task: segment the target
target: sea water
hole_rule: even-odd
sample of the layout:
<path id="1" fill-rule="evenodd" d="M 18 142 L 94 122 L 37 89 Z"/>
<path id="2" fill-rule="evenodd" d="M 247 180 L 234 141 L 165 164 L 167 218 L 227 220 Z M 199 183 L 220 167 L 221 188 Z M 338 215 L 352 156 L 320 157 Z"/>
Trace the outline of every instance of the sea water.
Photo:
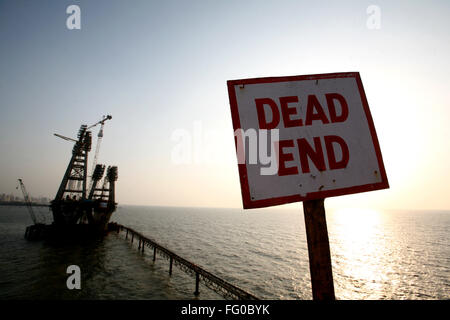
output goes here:
<path id="1" fill-rule="evenodd" d="M 271 208 L 254 210 L 136 206 L 121 205 L 110 220 L 132 228 L 195 264 L 262 299 L 312 299 L 306 236 L 302 210 Z M 195 279 L 174 265 L 173 274 L 169 275 L 169 262 L 159 255 L 153 260 L 153 251 L 148 248 L 143 255 L 137 250 L 137 240 L 132 245 L 123 234 L 111 233 L 102 240 L 76 245 L 49 244 L 44 241 L 30 242 L 24 239 L 25 228 L 32 223 L 25 207 L 0 206 L 0 299 L 222 299 L 222 297 L 201 283 L 199 297 L 194 297 Z M 383 211 L 350 209 L 337 211 L 326 210 L 336 299 L 450 299 L 450 211 Z M 66 283 L 69 276 L 66 269 L 71 265 L 80 266 L 81 289 L 69 290 Z M 44 215 L 51 216 L 48 208 L 38 208 Z"/>

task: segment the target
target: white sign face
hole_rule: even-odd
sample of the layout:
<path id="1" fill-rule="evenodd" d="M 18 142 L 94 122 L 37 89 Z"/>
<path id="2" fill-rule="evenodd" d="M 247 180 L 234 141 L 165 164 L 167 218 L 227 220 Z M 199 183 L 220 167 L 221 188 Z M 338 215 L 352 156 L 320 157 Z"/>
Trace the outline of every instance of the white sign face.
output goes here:
<path id="1" fill-rule="evenodd" d="M 238 157 L 241 188 L 244 208 L 254 208 L 375 190 L 389 188 L 378 141 L 359 73 L 358 72 L 235 80 L 227 81 Z"/>

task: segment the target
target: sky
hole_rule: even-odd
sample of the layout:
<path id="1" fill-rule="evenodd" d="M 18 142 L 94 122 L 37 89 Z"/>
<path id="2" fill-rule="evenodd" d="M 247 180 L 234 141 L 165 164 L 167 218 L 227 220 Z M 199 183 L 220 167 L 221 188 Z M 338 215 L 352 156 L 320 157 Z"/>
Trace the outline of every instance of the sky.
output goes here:
<path id="1" fill-rule="evenodd" d="M 115 199 L 121 204 L 243 208 L 242 204 L 230 109 L 226 81 L 234 79 L 355 71 L 360 72 L 377 133 L 391 189 L 329 198 L 325 206 L 333 208 L 364 207 L 378 209 L 450 209 L 449 184 L 450 142 L 450 92 L 448 85 L 450 46 L 450 2 L 446 1 L 162 1 L 80 1 L 74 0 L 34 1 L 0 0 L 0 193 L 17 194 L 17 179 L 22 178 L 31 196 L 54 197 L 71 155 L 72 144 L 52 135 L 57 133 L 74 138 L 81 124 L 93 124 L 109 113 L 113 118 L 105 126 L 99 162 L 120 167 Z M 180 164 L 172 159 L 180 131 L 192 138 L 192 161 Z M 67 7 L 78 4 L 80 11 L 80 29 L 69 29 Z M 379 10 L 378 29 L 367 24 L 373 12 L 367 9 L 374 4 Z M 301 204 L 295 203 L 279 208 L 298 208 Z"/>

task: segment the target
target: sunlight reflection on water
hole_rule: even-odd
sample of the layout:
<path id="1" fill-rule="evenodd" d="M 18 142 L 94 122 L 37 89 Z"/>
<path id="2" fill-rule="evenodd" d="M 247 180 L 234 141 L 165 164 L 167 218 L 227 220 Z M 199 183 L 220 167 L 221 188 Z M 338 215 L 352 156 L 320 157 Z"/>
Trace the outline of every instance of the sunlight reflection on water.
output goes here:
<path id="1" fill-rule="evenodd" d="M 439 224 L 448 225 L 450 215 L 433 212 L 380 212 L 373 210 L 364 210 L 348 209 L 340 211 L 333 212 L 328 220 L 333 263 L 336 294 L 340 299 L 399 299 L 448 298 L 450 286 L 449 257 L 449 243 L 442 240 L 448 238 L 448 234 L 444 232 L 439 232 Z M 441 268 L 439 269 L 440 277 L 436 276 L 434 267 L 429 268 L 427 260 L 430 256 L 434 256 Z M 441 216 L 442 221 L 436 226 L 432 220 L 435 215 Z M 429 241 L 437 241 L 442 244 L 436 247 L 426 246 Z"/>

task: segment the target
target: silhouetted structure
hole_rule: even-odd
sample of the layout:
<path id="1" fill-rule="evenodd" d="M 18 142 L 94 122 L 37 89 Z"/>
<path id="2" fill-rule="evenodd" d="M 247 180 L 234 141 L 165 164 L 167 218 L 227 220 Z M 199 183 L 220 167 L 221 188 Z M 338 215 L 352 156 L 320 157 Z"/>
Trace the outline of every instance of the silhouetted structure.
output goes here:
<path id="1" fill-rule="evenodd" d="M 50 236 L 69 240 L 103 235 L 107 230 L 108 223 L 112 214 L 116 210 L 117 204 L 115 200 L 115 183 L 118 177 L 118 171 L 116 166 L 108 166 L 104 179 L 105 165 L 96 164 L 91 179 L 90 190 L 88 190 L 88 155 L 91 148 L 92 137 L 90 129 L 101 123 L 95 162 L 98 154 L 98 146 L 103 136 L 103 127 L 106 120 L 113 119 L 109 115 L 90 127 L 82 125 L 79 130 L 77 140 L 54 134 L 64 139 L 75 142 L 70 160 L 56 195 L 50 206 L 53 216 L 53 223 L 49 225 L 34 225 L 27 228 L 25 236 L 29 240 L 43 238 Z"/>

